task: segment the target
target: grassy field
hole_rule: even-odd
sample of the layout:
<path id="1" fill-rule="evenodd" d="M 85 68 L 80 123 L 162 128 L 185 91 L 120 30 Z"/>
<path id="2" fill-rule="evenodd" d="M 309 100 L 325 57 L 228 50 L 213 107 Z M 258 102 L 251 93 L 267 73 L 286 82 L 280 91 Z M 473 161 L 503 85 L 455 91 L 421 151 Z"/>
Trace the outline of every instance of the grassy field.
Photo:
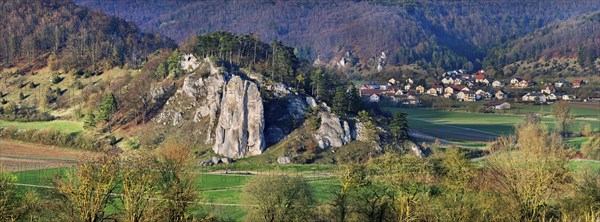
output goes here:
<path id="1" fill-rule="evenodd" d="M 515 124 L 522 123 L 524 119 L 523 115 L 485 113 L 471 113 L 456 111 L 441 111 L 429 109 L 418 108 L 393 108 L 387 107 L 382 110 L 393 112 L 403 112 L 408 113 L 408 119 L 410 128 L 439 138 L 457 142 L 474 141 L 484 142 L 492 140 L 500 135 L 507 135 L 513 133 Z M 591 124 L 593 128 L 600 129 L 600 111 L 592 108 L 577 107 L 573 107 L 572 111 L 576 118 L 588 118 L 586 119 L 575 119 L 573 126 L 573 130 L 578 133 L 583 124 Z M 541 122 L 551 130 L 556 128 L 555 119 L 551 117 L 551 107 L 547 107 L 546 116 L 541 119 Z M 523 107 L 524 113 L 540 108 L 540 106 L 518 104 Z M 569 142 L 573 142 L 577 147 L 586 139 L 570 139 Z"/>
<path id="2" fill-rule="evenodd" d="M 0 127 L 7 127 L 11 126 L 16 127 L 20 129 L 27 129 L 31 128 L 36 129 L 42 129 L 53 128 L 59 131 L 67 133 L 79 133 L 84 131 L 83 127 L 81 122 L 66 120 L 43 121 L 37 122 L 18 122 L 6 121 L 0 120 Z"/>
<path id="3" fill-rule="evenodd" d="M 223 218 L 228 218 L 240 222 L 244 214 L 244 212 L 238 204 L 241 204 L 242 186 L 255 176 L 251 175 L 216 174 L 198 173 L 196 177 L 197 186 L 197 190 L 201 193 L 199 202 L 204 203 L 199 205 L 196 211 L 200 211 L 205 212 L 209 210 Z M 48 169 L 25 171 L 12 173 L 17 177 L 18 183 L 45 186 L 52 186 L 52 180 L 58 176 L 64 176 L 66 172 L 70 168 L 54 168 Z M 329 201 L 332 196 L 331 192 L 332 186 L 336 184 L 337 180 L 331 177 L 326 177 L 316 174 L 316 176 L 306 175 L 307 180 L 314 192 L 316 200 L 320 203 L 325 203 Z M 114 211 L 115 206 L 111 206 L 106 210 Z M 230 206 L 218 205 L 220 204 L 235 204 Z M 268 170 L 262 174 L 269 174 Z M 25 189 L 33 189 L 31 188 L 19 187 Z M 205 204 L 207 203 L 213 203 L 217 205 Z M 273 174 L 273 176 L 278 176 L 278 174 Z M 39 188 L 43 190 L 49 188 Z M 116 203 L 117 207 L 121 204 Z M 292 166 L 290 169 L 296 168 Z"/>

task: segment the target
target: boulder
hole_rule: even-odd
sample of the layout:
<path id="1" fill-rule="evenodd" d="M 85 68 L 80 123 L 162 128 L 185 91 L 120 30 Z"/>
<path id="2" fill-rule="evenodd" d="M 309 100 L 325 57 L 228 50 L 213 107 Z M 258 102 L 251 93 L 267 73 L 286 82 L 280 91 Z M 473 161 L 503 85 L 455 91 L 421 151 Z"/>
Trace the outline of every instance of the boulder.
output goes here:
<path id="1" fill-rule="evenodd" d="M 233 159 L 229 158 L 221 158 L 221 160 L 220 161 L 225 164 L 228 164 L 233 162 Z"/>
<path id="2" fill-rule="evenodd" d="M 405 149 L 409 148 L 408 149 L 413 152 L 416 156 L 420 158 L 424 158 L 426 156 L 424 152 L 423 153 L 423 148 L 413 141 L 408 140 L 403 143 L 404 150 Z"/>
<path id="3" fill-rule="evenodd" d="M 306 97 L 306 99 L 305 100 L 309 107 L 314 109 L 315 108 L 319 105 L 317 104 L 316 100 L 312 97 Z"/>
<path id="4" fill-rule="evenodd" d="M 212 161 L 215 165 L 221 163 L 221 158 L 214 156 L 212 156 L 211 159 Z"/>
<path id="5" fill-rule="evenodd" d="M 180 124 L 182 120 L 183 119 L 182 114 L 181 112 L 176 112 L 173 117 L 172 124 L 174 126 L 176 126 Z"/>
<path id="6" fill-rule="evenodd" d="M 278 163 L 281 164 L 289 164 L 291 161 L 289 157 L 278 157 L 277 160 Z"/>
<path id="7" fill-rule="evenodd" d="M 334 115 L 328 112 L 320 112 L 321 119 L 321 123 L 316 135 L 315 136 L 320 148 L 325 149 L 331 146 L 334 147 L 340 147 L 350 142 L 351 140 L 351 133 L 349 125 L 346 121 L 340 119 Z"/>
<path id="8" fill-rule="evenodd" d="M 201 161 L 199 164 L 202 166 L 213 166 L 213 162 L 210 160 L 204 160 L 206 161 Z"/>
<path id="9" fill-rule="evenodd" d="M 261 95 L 256 83 L 247 80 L 243 80 L 238 76 L 233 76 L 227 83 L 221 103 L 219 119 L 215 131 L 215 143 L 213 147 L 214 152 L 221 155 L 232 158 L 239 158 L 261 154 L 266 145 L 264 139 L 264 113 Z"/>

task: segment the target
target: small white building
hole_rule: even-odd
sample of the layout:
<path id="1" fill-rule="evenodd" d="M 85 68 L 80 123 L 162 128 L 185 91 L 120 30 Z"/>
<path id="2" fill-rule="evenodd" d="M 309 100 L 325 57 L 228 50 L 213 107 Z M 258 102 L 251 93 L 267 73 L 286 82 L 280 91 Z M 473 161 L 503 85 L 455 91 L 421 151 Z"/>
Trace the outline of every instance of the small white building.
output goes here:
<path id="1" fill-rule="evenodd" d="M 572 101 L 570 100 L 575 100 L 576 98 L 576 96 L 572 95 L 564 94 L 566 95 L 562 95 L 561 99 L 563 100 Z"/>
<path id="2" fill-rule="evenodd" d="M 501 82 L 497 80 L 496 80 L 492 82 L 492 87 L 497 88 L 501 87 L 503 86 L 502 82 Z"/>
<path id="3" fill-rule="evenodd" d="M 546 95 L 545 95 L 541 93 L 535 92 L 530 92 L 532 93 L 528 93 L 522 97 L 522 100 L 525 101 L 532 102 L 536 102 L 545 103 L 547 99 Z"/>
<path id="4" fill-rule="evenodd" d="M 499 90 L 499 92 L 498 90 L 495 94 L 495 98 L 501 100 L 506 99 L 507 97 L 507 95 L 503 92 Z"/>

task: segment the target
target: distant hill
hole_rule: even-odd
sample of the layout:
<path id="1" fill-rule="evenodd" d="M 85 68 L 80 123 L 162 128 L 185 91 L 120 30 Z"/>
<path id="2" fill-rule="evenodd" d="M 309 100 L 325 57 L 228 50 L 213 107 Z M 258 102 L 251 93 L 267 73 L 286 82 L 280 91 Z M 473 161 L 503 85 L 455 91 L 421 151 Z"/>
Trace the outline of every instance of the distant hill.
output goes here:
<path id="1" fill-rule="evenodd" d="M 486 64 L 496 67 L 501 67 L 519 61 L 526 61 L 575 59 L 580 67 L 588 71 L 597 72 L 597 60 L 600 56 L 600 11 L 584 15 L 564 21 L 551 24 L 544 27 L 517 39 L 506 43 L 493 49 L 486 58 Z"/>
<path id="2" fill-rule="evenodd" d="M 43 67 L 50 63 L 53 69 L 58 68 L 85 70 L 91 70 L 106 69 L 127 64 L 134 66 L 138 66 L 144 61 L 146 56 L 159 48 L 176 46 L 173 41 L 153 34 L 142 33 L 135 24 L 116 17 L 89 10 L 66 1 L 38 0 L 13 0 L 0 2 L 0 64 L 0 68 L 6 68 L 17 66 L 27 70 Z"/>
<path id="3" fill-rule="evenodd" d="M 337 60 L 348 52 L 362 64 L 374 64 L 382 51 L 387 53 L 387 63 L 396 65 L 417 63 L 423 66 L 446 68 L 471 67 L 478 68 L 490 49 L 508 41 L 519 38 L 547 25 L 600 9 L 600 1 L 587 1 L 583 4 L 577 1 L 515 1 L 511 0 L 489 1 L 419 1 L 333 1 L 184 1 L 136 0 L 132 1 L 102 0 L 76 0 L 77 4 L 101 10 L 112 15 L 116 15 L 137 23 L 143 30 L 156 31 L 181 42 L 191 35 L 223 30 L 241 34 L 254 33 L 260 36 L 263 41 L 281 40 L 285 44 L 294 46 L 299 57 L 315 60 L 319 54 L 324 61 Z"/>

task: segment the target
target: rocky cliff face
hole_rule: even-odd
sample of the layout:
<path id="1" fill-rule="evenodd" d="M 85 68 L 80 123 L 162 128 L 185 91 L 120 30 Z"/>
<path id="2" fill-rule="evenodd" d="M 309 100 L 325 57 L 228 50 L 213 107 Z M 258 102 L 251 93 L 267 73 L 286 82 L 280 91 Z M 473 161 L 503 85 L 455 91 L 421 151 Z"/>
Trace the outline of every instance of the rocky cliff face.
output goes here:
<path id="1" fill-rule="evenodd" d="M 231 158 L 242 158 L 248 156 L 260 155 L 265 149 L 267 145 L 272 145 L 284 139 L 293 131 L 304 124 L 307 106 L 321 109 L 320 116 L 320 126 L 314 138 L 322 149 L 333 147 L 341 147 L 356 138 L 348 122 L 341 119 L 331 113 L 329 108 L 324 104 L 318 105 L 314 99 L 303 97 L 294 93 L 286 86 L 282 84 L 265 84 L 262 93 L 259 84 L 260 80 L 251 79 L 237 75 L 232 75 L 218 69 L 207 60 L 197 70 L 210 70 L 210 75 L 202 75 L 197 72 L 189 74 L 185 79 L 181 87 L 167 101 L 161 112 L 156 116 L 155 121 L 167 126 L 179 127 L 186 126 L 192 126 L 189 136 L 200 137 L 205 144 L 210 145 L 215 153 Z"/>
<path id="2" fill-rule="evenodd" d="M 293 93 L 283 84 L 274 84 L 276 85 L 266 87 L 268 91 L 273 96 L 265 103 L 266 119 L 266 128 L 265 132 L 267 144 L 272 145 L 284 139 L 290 133 L 297 128 L 304 122 L 305 118 L 307 104 L 301 97 Z"/>
<path id="3" fill-rule="evenodd" d="M 210 75 L 203 77 L 195 72 L 186 77 L 182 86 L 167 102 L 161 113 L 157 115 L 155 121 L 165 125 L 181 126 L 185 124 L 203 124 L 199 127 L 201 132 L 190 132 L 191 136 L 205 135 L 205 144 L 213 144 L 213 150 L 217 153 L 230 158 L 238 158 L 261 154 L 266 146 L 264 135 L 264 110 L 261 95 L 257 84 L 251 81 L 243 79 L 239 76 L 221 72 L 208 62 L 204 63 L 209 65 Z"/>
<path id="4" fill-rule="evenodd" d="M 215 142 L 213 149 L 216 153 L 233 158 L 239 158 L 247 156 L 260 155 L 266 146 L 263 133 L 264 127 L 264 113 L 261 95 L 256 84 L 247 80 L 243 80 L 238 76 L 233 76 L 226 86 L 221 105 L 219 119 L 215 132 Z"/>
<path id="5" fill-rule="evenodd" d="M 328 112 L 320 112 L 321 121 L 320 126 L 315 137 L 319 145 L 319 147 L 323 149 L 331 147 L 340 147 L 348 143 L 352 140 L 350 127 L 347 121 L 341 120 L 334 115 Z"/>

